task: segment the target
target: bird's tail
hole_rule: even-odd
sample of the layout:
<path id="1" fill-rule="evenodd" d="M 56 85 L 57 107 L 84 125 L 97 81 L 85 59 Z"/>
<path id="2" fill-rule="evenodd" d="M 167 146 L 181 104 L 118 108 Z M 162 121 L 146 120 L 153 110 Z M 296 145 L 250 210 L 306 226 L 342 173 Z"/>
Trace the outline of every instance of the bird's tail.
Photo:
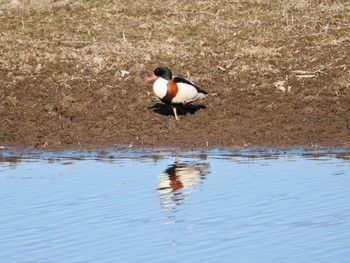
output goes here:
<path id="1" fill-rule="evenodd" d="M 200 100 L 205 99 L 208 93 L 204 92 L 206 93 L 202 92 L 199 92 L 196 97 L 196 100 Z"/>

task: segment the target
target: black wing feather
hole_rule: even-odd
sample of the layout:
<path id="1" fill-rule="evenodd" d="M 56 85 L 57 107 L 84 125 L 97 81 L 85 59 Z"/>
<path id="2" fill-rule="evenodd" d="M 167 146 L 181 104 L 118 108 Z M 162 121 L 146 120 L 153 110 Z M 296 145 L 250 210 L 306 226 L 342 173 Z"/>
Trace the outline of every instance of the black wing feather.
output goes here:
<path id="1" fill-rule="evenodd" d="M 198 86 L 193 83 L 190 81 L 184 78 L 176 76 L 176 77 L 173 78 L 173 81 L 176 83 L 183 83 L 191 85 L 195 87 L 198 91 L 199 92 L 203 93 L 204 94 L 209 94 L 206 92 Z"/>

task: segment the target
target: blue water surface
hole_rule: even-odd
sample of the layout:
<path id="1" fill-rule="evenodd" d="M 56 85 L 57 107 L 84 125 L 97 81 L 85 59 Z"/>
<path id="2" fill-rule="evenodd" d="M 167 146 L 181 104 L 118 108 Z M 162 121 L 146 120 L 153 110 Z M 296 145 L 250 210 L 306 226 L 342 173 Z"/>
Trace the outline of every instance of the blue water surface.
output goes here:
<path id="1" fill-rule="evenodd" d="M 267 262 L 328 262 L 349 262 L 350 256 L 350 154 L 346 152 L 330 153 L 319 153 L 291 152 L 271 154 L 257 153 L 246 153 L 242 154 L 214 152 L 174 154 L 170 152 L 136 153 L 112 153 L 105 154 L 71 154 L 44 153 L 29 155 L 0 154 L 0 262 Z"/>

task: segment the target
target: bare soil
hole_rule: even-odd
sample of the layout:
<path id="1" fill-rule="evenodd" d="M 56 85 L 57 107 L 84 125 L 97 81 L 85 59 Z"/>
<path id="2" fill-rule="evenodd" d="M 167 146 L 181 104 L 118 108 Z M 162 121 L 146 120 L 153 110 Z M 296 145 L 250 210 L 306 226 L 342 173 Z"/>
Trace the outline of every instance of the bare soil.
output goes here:
<path id="1" fill-rule="evenodd" d="M 308 1 L 298 0 L 262 1 L 257 0 L 181 1 L 164 0 L 122 1 L 0 1 L 0 144 L 2 148 L 17 146 L 57 149 L 117 147 L 123 145 L 127 147 L 233 148 L 261 146 L 266 147 L 350 147 L 350 4 L 346 1 Z M 201 104 L 179 109 L 180 121 L 176 122 L 170 110 L 153 95 L 152 85 L 145 80 L 158 65 L 169 66 L 174 74 L 189 78 L 209 93 L 208 98 Z M 122 70 L 130 72 L 122 76 Z"/>

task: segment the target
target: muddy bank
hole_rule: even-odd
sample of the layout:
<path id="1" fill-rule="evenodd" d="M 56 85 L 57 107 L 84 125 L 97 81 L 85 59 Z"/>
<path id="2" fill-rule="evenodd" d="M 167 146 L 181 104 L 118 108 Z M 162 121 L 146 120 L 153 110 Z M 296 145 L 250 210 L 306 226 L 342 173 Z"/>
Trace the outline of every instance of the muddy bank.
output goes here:
<path id="1" fill-rule="evenodd" d="M 69 2 L 41 7 L 15 7 L 2 6 L 0 20 L 2 27 L 0 42 L 0 146 L 6 147 L 17 146 L 56 149 L 125 146 L 138 147 L 229 148 L 263 146 L 271 147 L 320 146 L 350 147 L 350 39 L 348 30 L 350 26 L 350 4 L 341 2 L 301 5 L 266 4 L 253 1 L 239 1 L 234 5 L 223 0 L 212 3 L 201 2 L 181 4 L 161 5 L 156 1 L 143 1 L 137 4 L 102 1 L 90 3 Z M 152 92 L 152 84 L 145 81 L 157 65 L 168 65 L 175 74 L 188 77 L 208 92 L 210 96 L 200 105 L 193 105 L 179 110 L 180 121 L 176 122 L 170 109 L 157 100 Z M 120 70 L 125 70 L 130 73 L 122 76 Z"/>

